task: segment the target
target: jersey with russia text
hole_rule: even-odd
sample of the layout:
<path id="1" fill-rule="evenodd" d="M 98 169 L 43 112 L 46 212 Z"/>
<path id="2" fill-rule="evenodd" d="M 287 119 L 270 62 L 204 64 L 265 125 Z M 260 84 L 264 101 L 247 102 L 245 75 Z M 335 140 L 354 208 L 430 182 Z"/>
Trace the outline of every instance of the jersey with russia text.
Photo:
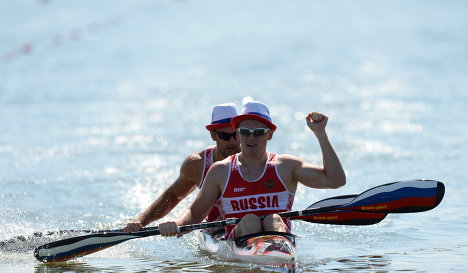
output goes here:
<path id="1" fill-rule="evenodd" d="M 205 177 L 209 169 L 214 163 L 214 155 L 215 146 L 210 146 L 212 147 L 207 147 L 204 152 L 204 166 L 203 171 L 200 182 L 198 186 L 200 188 L 201 188 Z M 212 209 L 208 215 L 205 220 L 208 222 L 216 221 L 220 215 L 219 209 L 218 209 L 216 205 L 212 208 Z"/>
<path id="2" fill-rule="evenodd" d="M 279 176 L 277 171 L 276 164 L 277 155 L 269 152 L 264 171 L 260 178 L 254 181 L 249 181 L 243 178 L 240 168 L 237 155 L 230 156 L 230 171 L 225 188 L 221 196 L 217 201 L 218 207 L 224 219 L 231 218 L 241 218 L 245 215 L 251 213 L 259 216 L 288 211 L 290 211 L 292 207 L 294 199 L 294 194 L 289 191 Z M 289 219 L 283 219 L 290 230 L 291 224 Z M 234 226 L 229 226 L 226 230 L 228 234 Z"/>

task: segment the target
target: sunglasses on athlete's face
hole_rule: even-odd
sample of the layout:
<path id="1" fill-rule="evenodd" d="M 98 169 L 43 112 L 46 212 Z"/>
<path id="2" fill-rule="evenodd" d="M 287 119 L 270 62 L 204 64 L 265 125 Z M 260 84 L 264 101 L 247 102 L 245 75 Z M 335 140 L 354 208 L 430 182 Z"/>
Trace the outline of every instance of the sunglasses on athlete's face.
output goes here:
<path id="1" fill-rule="evenodd" d="M 271 129 L 267 128 L 257 128 L 251 129 L 243 127 L 239 127 L 238 130 L 239 134 L 246 137 L 250 136 L 250 134 L 252 134 L 257 137 L 259 137 L 265 135 Z"/>
<path id="2" fill-rule="evenodd" d="M 214 131 L 219 138 L 225 141 L 229 141 L 231 138 L 232 136 L 234 139 L 238 139 L 236 137 L 236 132 L 232 133 L 230 133 Z"/>

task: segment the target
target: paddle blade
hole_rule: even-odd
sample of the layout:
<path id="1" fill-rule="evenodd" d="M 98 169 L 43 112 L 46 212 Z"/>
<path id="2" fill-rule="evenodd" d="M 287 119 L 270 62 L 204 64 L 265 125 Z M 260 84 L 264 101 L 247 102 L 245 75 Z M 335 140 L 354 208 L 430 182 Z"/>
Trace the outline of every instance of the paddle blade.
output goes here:
<path id="1" fill-rule="evenodd" d="M 445 191 L 444 183 L 433 180 L 411 180 L 409 181 L 402 181 L 385 184 L 371 189 L 359 195 L 347 205 L 341 207 L 340 209 L 355 210 L 365 212 L 400 213 L 410 213 L 427 211 L 437 207 L 443 198 Z"/>
<path id="2" fill-rule="evenodd" d="M 107 248 L 121 243 L 131 239 L 142 238 L 161 234 L 160 233 L 157 227 L 148 227 L 140 230 L 140 231 L 131 233 L 119 232 L 115 232 L 91 234 L 65 239 L 53 242 L 37 247 L 34 252 L 34 255 L 37 260 L 44 262 L 55 262 L 66 261 L 78 257 L 84 256 Z M 191 225 L 181 226 L 180 232 L 213 227 L 219 227 L 238 223 L 241 219 L 233 218 L 220 221 L 211 222 Z"/>
<path id="3" fill-rule="evenodd" d="M 370 213 L 355 211 L 351 211 L 347 210 L 345 211 L 335 211 L 313 214 L 315 215 L 307 215 L 301 216 L 291 217 L 291 219 L 296 220 L 302 220 L 307 222 L 323 224 L 342 225 L 369 225 L 376 224 L 382 221 L 386 217 L 387 213 Z"/>
<path id="4" fill-rule="evenodd" d="M 61 240 L 53 242 L 37 247 L 34 251 L 34 255 L 36 259 L 42 262 L 57 262 L 66 261 L 78 257 L 84 256 L 107 248 L 121 243 L 131 239 L 140 238 L 159 234 L 159 232 L 156 228 L 155 230 L 149 230 L 131 233 L 118 232 L 91 234 L 85 235 Z"/>

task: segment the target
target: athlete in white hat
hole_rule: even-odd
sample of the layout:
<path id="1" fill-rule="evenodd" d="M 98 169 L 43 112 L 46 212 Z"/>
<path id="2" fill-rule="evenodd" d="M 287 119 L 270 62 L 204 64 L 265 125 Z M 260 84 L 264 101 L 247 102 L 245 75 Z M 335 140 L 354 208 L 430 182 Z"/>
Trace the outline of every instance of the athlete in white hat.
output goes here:
<path id="1" fill-rule="evenodd" d="M 169 213 L 174 207 L 197 187 L 201 188 L 208 170 L 213 163 L 221 160 L 233 154 L 240 152 L 239 141 L 236 136 L 236 132 L 231 126 L 231 119 L 238 114 L 234 103 L 227 103 L 214 106 L 212 113 L 211 123 L 205 126 L 210 133 L 212 140 L 216 142 L 216 145 L 208 147 L 200 152 L 187 156 L 181 165 L 179 177 L 142 213 L 132 222 L 128 223 L 124 229 L 127 232 L 134 232 L 139 230 L 150 223 L 163 217 Z M 214 206 L 210 211 L 206 220 L 211 221 L 217 220 L 219 216 L 219 210 Z"/>

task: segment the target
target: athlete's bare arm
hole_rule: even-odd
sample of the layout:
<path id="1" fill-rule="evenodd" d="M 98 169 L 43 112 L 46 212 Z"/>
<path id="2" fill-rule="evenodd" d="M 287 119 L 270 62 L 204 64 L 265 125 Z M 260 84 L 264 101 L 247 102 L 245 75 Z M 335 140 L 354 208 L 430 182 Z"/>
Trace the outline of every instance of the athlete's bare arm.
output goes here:
<path id="1" fill-rule="evenodd" d="M 223 160 L 212 165 L 207 174 L 204 181 L 201 189 L 191 206 L 187 209 L 187 213 L 180 219 L 176 221 L 179 225 L 183 225 L 199 223 L 203 221 L 217 201 L 221 194 L 221 189 L 224 188 L 227 179 L 229 168 L 228 170 L 227 160 Z"/>
<path id="2" fill-rule="evenodd" d="M 182 200 L 193 191 L 200 181 L 203 169 L 203 162 L 202 153 L 190 155 L 185 159 L 180 168 L 179 177 L 142 213 L 132 223 L 128 223 L 124 230 L 127 232 L 132 232 L 140 230 L 143 227 L 165 216 Z"/>
<path id="3" fill-rule="evenodd" d="M 308 126 L 315 135 L 321 147 L 323 160 L 323 167 L 315 166 L 306 162 L 303 160 L 294 156 L 286 155 L 282 155 L 278 158 L 279 162 L 279 167 L 280 174 L 287 185 L 289 190 L 293 190 L 295 192 L 298 181 L 308 187 L 319 188 L 338 188 L 346 184 L 346 176 L 339 159 L 330 143 L 325 128 L 329 117 L 316 112 L 312 112 L 306 118 L 306 122 Z"/>
<path id="4" fill-rule="evenodd" d="M 159 229 L 162 236 L 173 236 L 177 234 L 177 226 L 188 225 L 200 223 L 203 221 L 217 201 L 221 194 L 221 189 L 224 189 L 228 174 L 229 168 L 226 160 L 225 160 L 214 163 L 210 168 L 204 180 L 203 185 L 196 198 L 180 219 L 159 224 Z"/>

